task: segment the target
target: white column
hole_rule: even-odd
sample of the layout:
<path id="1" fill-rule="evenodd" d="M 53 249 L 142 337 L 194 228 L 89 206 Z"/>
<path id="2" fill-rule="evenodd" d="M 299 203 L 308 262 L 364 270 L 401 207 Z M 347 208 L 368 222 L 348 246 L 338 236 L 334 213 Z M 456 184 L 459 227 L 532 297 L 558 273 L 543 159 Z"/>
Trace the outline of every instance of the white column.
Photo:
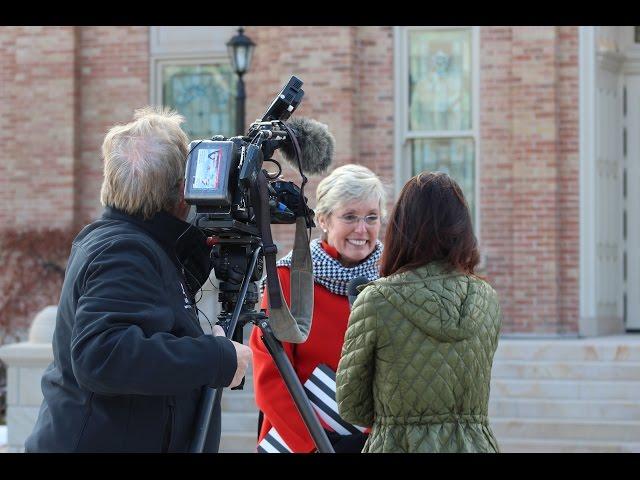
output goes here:
<path id="1" fill-rule="evenodd" d="M 41 389 L 41 379 L 43 372 L 53 359 L 52 342 L 57 306 L 48 306 L 36 315 L 32 324 L 27 342 L 6 345 L 0 348 L 0 359 L 7 365 L 7 422 L 8 440 L 7 444 L 8 452 L 22 452 L 24 448 L 24 442 L 33 429 L 43 397 Z"/>
<path id="2" fill-rule="evenodd" d="M 621 181 L 622 153 L 621 149 L 622 115 L 620 93 L 620 71 L 622 56 L 614 52 L 596 52 L 596 38 L 598 31 L 596 27 L 580 27 L 580 310 L 579 331 L 581 336 L 596 336 L 624 333 L 622 314 L 622 237 L 621 218 L 622 212 Z"/>

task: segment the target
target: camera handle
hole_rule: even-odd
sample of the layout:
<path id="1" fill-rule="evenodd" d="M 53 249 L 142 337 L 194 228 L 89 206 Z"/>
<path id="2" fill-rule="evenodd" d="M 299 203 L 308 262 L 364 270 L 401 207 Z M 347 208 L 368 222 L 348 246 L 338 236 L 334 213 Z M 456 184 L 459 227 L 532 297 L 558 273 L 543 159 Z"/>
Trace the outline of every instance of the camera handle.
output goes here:
<path id="1" fill-rule="evenodd" d="M 261 312 L 249 315 L 249 321 L 259 327 L 262 333 L 262 338 L 277 367 L 294 402 L 317 448 L 320 453 L 334 453 L 332 446 L 314 411 L 308 398 L 280 342 L 273 334 L 269 325 L 267 315 Z M 204 453 L 211 424 L 211 419 L 215 406 L 219 404 L 221 400 L 223 388 L 215 389 L 205 386 L 198 408 L 195 434 L 189 449 L 189 453 Z M 229 339 L 235 331 L 257 261 L 262 251 L 262 246 L 257 246 L 253 253 L 251 261 L 248 265 L 226 334 Z M 217 453 L 219 445 L 217 444 L 212 450 Z"/>

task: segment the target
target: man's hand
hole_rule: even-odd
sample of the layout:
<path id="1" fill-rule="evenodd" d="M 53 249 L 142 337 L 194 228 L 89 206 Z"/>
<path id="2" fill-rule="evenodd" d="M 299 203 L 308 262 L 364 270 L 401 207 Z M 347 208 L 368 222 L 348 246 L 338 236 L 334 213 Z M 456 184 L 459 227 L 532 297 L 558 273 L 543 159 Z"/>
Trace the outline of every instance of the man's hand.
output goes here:
<path id="1" fill-rule="evenodd" d="M 252 358 L 252 350 L 247 346 L 238 342 L 232 341 L 234 347 L 236 351 L 237 359 L 237 369 L 229 386 L 232 388 L 239 385 L 245 375 L 246 370 Z M 214 336 L 226 336 L 224 330 L 221 326 L 216 324 L 213 328 L 213 332 Z"/>
<path id="2" fill-rule="evenodd" d="M 226 336 L 224 329 L 218 324 L 215 324 L 213 327 L 212 332 L 214 336 Z"/>

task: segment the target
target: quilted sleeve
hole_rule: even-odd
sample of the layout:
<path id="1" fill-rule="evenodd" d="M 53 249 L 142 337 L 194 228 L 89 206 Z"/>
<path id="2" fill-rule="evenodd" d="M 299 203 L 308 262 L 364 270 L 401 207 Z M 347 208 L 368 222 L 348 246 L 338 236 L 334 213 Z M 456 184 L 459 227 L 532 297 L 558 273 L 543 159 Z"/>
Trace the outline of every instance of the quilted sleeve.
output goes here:
<path id="1" fill-rule="evenodd" d="M 373 381 L 375 354 L 377 339 L 377 307 L 379 303 L 375 299 L 378 295 L 374 285 L 365 289 L 356 299 L 350 316 L 336 376 L 336 399 L 340 416 L 346 421 L 356 425 L 367 427 L 372 425 L 374 416 L 373 401 Z"/>

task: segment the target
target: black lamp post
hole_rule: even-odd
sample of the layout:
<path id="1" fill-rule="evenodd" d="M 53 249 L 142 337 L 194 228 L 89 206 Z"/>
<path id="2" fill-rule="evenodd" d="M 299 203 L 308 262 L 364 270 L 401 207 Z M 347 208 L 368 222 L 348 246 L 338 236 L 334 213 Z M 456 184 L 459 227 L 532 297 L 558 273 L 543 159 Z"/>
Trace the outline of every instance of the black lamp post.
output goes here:
<path id="1" fill-rule="evenodd" d="M 246 98 L 244 85 L 243 76 L 249 69 L 251 62 L 255 43 L 243 33 L 244 31 L 243 27 L 238 27 L 238 33 L 229 40 L 226 44 L 233 69 L 238 76 L 237 98 L 236 109 L 236 135 L 243 135 L 245 132 L 245 102 Z"/>

